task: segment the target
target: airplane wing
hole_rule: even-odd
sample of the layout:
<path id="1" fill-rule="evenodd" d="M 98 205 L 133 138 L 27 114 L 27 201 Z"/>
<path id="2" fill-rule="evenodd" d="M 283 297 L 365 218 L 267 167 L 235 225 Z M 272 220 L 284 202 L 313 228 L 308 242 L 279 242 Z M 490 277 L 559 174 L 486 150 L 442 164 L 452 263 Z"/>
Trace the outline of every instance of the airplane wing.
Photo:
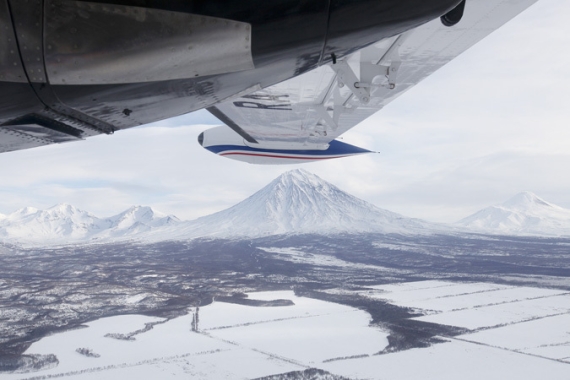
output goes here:
<path id="1" fill-rule="evenodd" d="M 340 151 L 335 139 L 378 111 L 466 50 L 533 4 L 537 0 L 467 0 L 461 22 L 448 28 L 439 18 L 402 34 L 382 40 L 341 60 L 333 58 L 331 63 L 278 84 L 233 99 L 207 109 L 240 136 L 227 129 L 214 128 L 200 136 L 199 141 L 206 148 L 217 154 L 252 163 L 281 163 L 304 162 L 312 158 L 333 158 L 347 155 L 365 153 L 369 151 L 344 146 Z"/>

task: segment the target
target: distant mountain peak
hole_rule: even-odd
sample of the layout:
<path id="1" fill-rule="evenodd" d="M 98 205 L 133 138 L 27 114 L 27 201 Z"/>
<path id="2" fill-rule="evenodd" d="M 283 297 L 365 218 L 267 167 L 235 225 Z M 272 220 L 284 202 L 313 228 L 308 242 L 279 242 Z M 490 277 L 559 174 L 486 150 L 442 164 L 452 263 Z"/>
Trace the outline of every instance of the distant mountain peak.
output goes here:
<path id="1" fill-rule="evenodd" d="M 281 179 L 297 179 L 303 181 L 309 181 L 315 179 L 325 182 L 321 178 L 314 174 L 306 170 L 301 168 L 297 168 L 297 169 L 290 170 L 281 174 L 280 176 L 276 178 L 276 180 Z"/>
<path id="2" fill-rule="evenodd" d="M 284 173 L 278 177 L 269 184 L 253 195 L 265 193 L 266 194 L 271 194 L 275 196 L 280 196 L 284 191 L 291 200 L 295 200 L 295 196 L 300 196 L 309 198 L 321 196 L 332 191 L 343 193 L 347 196 L 355 198 L 343 192 L 335 186 L 324 180 L 314 174 L 302 169 L 296 169 Z M 282 197 L 278 199 L 282 201 L 286 198 Z"/>
<path id="3" fill-rule="evenodd" d="M 75 207 L 67 203 L 59 203 L 47 209 L 75 209 Z"/>
<path id="4" fill-rule="evenodd" d="M 555 208 L 560 208 L 560 207 L 550 203 L 539 197 L 532 192 L 528 191 L 523 192 L 519 193 L 500 205 L 500 206 L 511 209 L 522 209 L 535 206 Z"/>
<path id="5" fill-rule="evenodd" d="M 14 215 L 18 215 L 23 216 L 33 214 L 39 211 L 37 208 L 31 207 L 26 207 L 19 209 L 12 213 L 6 216 L 9 217 L 10 217 Z"/>
<path id="6" fill-rule="evenodd" d="M 0 240 L 15 242 L 26 244 L 46 244 L 50 243 L 65 244 L 84 242 L 88 242 L 94 239 L 127 238 L 161 227 L 173 225 L 181 222 L 174 216 L 168 216 L 146 206 L 134 206 L 115 216 L 107 218 L 99 218 L 70 204 L 61 203 L 44 210 L 27 207 L 0 218 Z"/>
<path id="7" fill-rule="evenodd" d="M 180 220 L 174 216 L 167 215 L 147 206 L 136 205 L 138 206 L 133 206 L 115 216 L 108 218 L 111 222 L 112 226 L 111 228 L 117 231 L 122 230 L 148 229 L 178 222 Z"/>
<path id="8" fill-rule="evenodd" d="M 267 185 L 243 201 L 227 209 L 211 215 L 205 216 L 180 226 L 176 226 L 176 230 L 171 230 L 170 238 L 174 239 L 204 236 L 229 237 L 245 236 L 250 237 L 284 234 L 296 234 L 311 233 L 322 234 L 374 232 L 383 233 L 415 233 L 443 228 L 420 220 L 405 217 L 389 211 L 380 209 L 343 191 L 317 176 L 302 169 L 298 169 L 283 173 Z"/>
<path id="9" fill-rule="evenodd" d="M 303 169 L 294 169 L 296 170 L 291 170 L 284 173 L 271 182 L 268 186 L 275 186 L 282 185 L 287 187 L 288 186 L 306 187 L 308 186 L 316 188 L 317 187 L 330 185 L 330 184 L 316 175 L 307 171 Z"/>
<path id="10" fill-rule="evenodd" d="M 87 212 L 79 209 L 72 205 L 65 203 L 59 203 L 45 210 L 43 210 L 43 212 L 51 214 L 71 215 L 76 214 L 90 214 Z M 41 210 L 35 210 L 37 211 L 35 212 L 39 211 Z"/>
<path id="11" fill-rule="evenodd" d="M 570 210 L 561 207 L 546 201 L 530 191 L 525 191 L 516 195 L 500 205 L 487 207 L 457 222 L 458 224 L 480 232 L 499 234 L 516 235 L 520 234 L 527 235 L 548 235 L 555 236 L 570 235 Z"/>
<path id="12" fill-rule="evenodd" d="M 131 215 L 136 214 L 140 216 L 144 215 L 151 216 L 161 217 L 165 217 L 167 215 L 160 212 L 149 206 L 136 205 L 130 207 L 126 210 L 119 214 L 120 215 Z"/>

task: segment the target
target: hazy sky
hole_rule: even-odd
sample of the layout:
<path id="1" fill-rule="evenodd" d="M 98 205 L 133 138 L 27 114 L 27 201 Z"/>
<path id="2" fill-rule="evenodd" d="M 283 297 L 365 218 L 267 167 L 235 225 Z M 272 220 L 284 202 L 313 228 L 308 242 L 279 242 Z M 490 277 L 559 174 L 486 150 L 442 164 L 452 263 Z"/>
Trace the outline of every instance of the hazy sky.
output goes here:
<path id="1" fill-rule="evenodd" d="M 343 136 L 344 140 L 382 153 L 296 166 L 254 166 L 219 157 L 201 148 L 196 141 L 197 134 L 209 127 L 202 124 L 220 124 L 205 111 L 106 136 L 95 137 L 84 141 L 10 153 L 0 154 L 0 213 L 6 214 L 26 206 L 45 208 L 61 202 L 69 203 L 102 217 L 116 214 L 134 204 L 148 205 L 184 219 L 190 219 L 223 209 L 242 200 L 285 171 L 301 166 L 348 192 L 381 207 L 410 216 L 434 221 L 453 222 L 491 204 L 498 204 L 521 191 L 528 190 L 562 207 L 570 208 L 570 23 L 570 0 L 539 0 L 537 4 L 379 112 Z"/>

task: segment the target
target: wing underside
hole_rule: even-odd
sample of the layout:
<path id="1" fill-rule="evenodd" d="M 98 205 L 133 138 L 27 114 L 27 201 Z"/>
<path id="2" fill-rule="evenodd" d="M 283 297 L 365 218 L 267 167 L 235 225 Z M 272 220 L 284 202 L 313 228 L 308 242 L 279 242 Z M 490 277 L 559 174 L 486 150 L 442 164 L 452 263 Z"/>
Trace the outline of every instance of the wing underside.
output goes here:
<path id="1" fill-rule="evenodd" d="M 286 145 L 293 149 L 301 149 L 305 146 L 326 144 L 378 111 L 383 107 L 533 4 L 537 0 L 467 0 L 463 18 L 457 25 L 447 27 L 438 19 L 400 35 L 385 39 L 342 59 L 276 85 L 224 102 L 208 109 L 250 143 L 256 143 L 261 147 L 282 146 Z"/>

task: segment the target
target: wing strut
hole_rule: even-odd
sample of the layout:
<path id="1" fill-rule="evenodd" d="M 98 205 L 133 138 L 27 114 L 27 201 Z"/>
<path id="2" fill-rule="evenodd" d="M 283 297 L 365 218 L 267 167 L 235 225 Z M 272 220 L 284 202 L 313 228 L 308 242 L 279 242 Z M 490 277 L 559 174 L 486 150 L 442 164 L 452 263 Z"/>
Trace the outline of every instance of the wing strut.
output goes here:
<path id="1" fill-rule="evenodd" d="M 400 58 L 399 49 L 408 37 L 410 32 L 399 35 L 377 64 L 372 63 L 365 57 L 361 57 L 360 64 L 360 80 L 346 61 L 335 61 L 331 66 L 337 75 L 337 82 L 340 87 L 347 86 L 358 100 L 363 104 L 367 104 L 370 100 L 370 87 L 387 87 L 395 90 L 396 84 L 397 73 L 402 63 Z M 385 76 L 387 79 L 387 83 L 377 84 L 373 84 L 373 79 L 378 76 Z M 366 53 L 373 53 L 373 50 L 365 50 Z"/>

